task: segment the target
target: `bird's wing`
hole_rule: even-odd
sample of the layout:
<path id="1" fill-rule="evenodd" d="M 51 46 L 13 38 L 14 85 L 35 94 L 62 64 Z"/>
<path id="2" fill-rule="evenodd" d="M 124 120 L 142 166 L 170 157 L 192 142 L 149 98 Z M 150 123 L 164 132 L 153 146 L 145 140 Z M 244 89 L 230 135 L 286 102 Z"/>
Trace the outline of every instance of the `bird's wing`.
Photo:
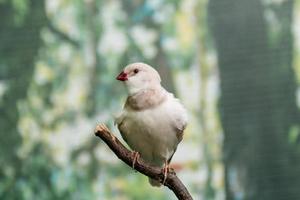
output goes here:
<path id="1" fill-rule="evenodd" d="M 172 125 L 176 134 L 177 138 L 180 143 L 181 139 L 182 141 L 183 133 L 187 125 L 188 118 L 187 116 L 187 112 L 185 108 L 183 106 L 178 99 L 174 98 L 173 99 L 172 106 L 173 110 L 172 117 Z"/>
<path id="2" fill-rule="evenodd" d="M 187 125 L 188 118 L 187 117 L 187 113 L 185 109 L 179 101 L 179 100 L 174 98 L 175 102 L 174 101 L 175 105 L 173 106 L 174 110 L 172 117 L 172 126 L 178 140 L 178 143 L 180 143 L 183 138 L 183 134 L 185 129 Z M 177 149 L 177 144 L 172 154 L 168 160 L 168 163 L 170 163 L 172 158 L 175 153 Z"/>
<path id="3" fill-rule="evenodd" d="M 168 165 L 170 163 L 177 149 L 177 147 L 176 147 L 173 152 L 171 156 L 170 157 L 167 162 L 168 162 Z"/>
<path id="4" fill-rule="evenodd" d="M 183 138 L 183 136 L 184 130 L 187 124 L 187 122 L 182 121 L 178 121 L 178 122 L 174 124 L 174 129 L 176 133 L 176 136 L 178 140 L 178 144 Z M 177 149 L 177 146 L 176 146 L 172 154 L 168 160 L 168 163 L 170 163 L 172 159 L 173 155 L 174 155 Z"/>
<path id="5" fill-rule="evenodd" d="M 174 128 L 176 133 L 177 138 L 179 141 L 179 142 L 181 141 L 183 137 L 184 129 L 185 129 L 187 124 L 186 122 L 181 120 L 177 120 L 177 123 L 174 124 Z"/>

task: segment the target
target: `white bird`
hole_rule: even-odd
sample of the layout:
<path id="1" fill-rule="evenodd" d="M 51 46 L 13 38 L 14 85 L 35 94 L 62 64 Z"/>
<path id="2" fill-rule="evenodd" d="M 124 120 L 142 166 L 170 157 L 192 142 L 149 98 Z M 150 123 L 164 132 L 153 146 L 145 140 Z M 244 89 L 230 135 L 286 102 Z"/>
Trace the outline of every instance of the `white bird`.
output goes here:
<path id="1" fill-rule="evenodd" d="M 169 164 L 176 150 L 177 146 L 182 140 L 184 130 L 187 124 L 187 112 L 178 99 L 175 98 L 173 94 L 166 91 L 160 84 L 161 80 L 160 76 L 156 70 L 150 66 L 144 63 L 134 63 L 126 66 L 122 72 L 117 76 L 117 80 L 123 81 L 128 91 L 128 96 L 123 109 L 119 117 L 117 117 L 115 121 L 122 136 L 125 141 L 134 152 L 134 162 L 133 167 L 139 156 L 141 157 L 150 164 L 159 167 L 163 167 L 164 177 L 164 184 L 169 168 Z M 150 184 L 154 186 L 159 186 L 162 184 L 154 179 L 149 179 Z"/>

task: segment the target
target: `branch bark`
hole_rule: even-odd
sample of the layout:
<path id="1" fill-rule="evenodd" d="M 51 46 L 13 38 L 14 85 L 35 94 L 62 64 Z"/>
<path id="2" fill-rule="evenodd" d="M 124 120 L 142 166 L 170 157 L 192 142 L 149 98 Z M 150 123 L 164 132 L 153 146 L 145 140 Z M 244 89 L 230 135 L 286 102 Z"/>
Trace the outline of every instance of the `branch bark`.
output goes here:
<path id="1" fill-rule="evenodd" d="M 96 127 L 95 131 L 95 135 L 102 139 L 116 155 L 120 159 L 124 162 L 129 166 L 132 167 L 133 162 L 134 158 L 133 153 L 124 146 L 110 131 L 104 124 L 101 124 Z M 184 185 L 176 175 L 175 172 L 169 172 L 166 180 L 164 185 L 174 192 L 174 193 L 179 200 L 194 200 L 190 194 Z M 133 168 L 146 176 L 159 181 L 163 183 L 164 176 L 161 169 L 158 167 L 151 166 L 145 162 L 142 158 L 139 158 L 138 162 L 135 163 L 135 168 Z"/>

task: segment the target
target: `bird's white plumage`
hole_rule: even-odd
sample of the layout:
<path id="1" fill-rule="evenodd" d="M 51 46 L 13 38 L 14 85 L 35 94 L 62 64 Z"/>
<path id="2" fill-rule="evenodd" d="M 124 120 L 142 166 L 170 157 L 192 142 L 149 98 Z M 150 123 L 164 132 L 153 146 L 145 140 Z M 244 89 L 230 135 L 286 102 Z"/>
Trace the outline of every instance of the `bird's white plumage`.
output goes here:
<path id="1" fill-rule="evenodd" d="M 180 102 L 170 93 L 165 90 L 160 84 L 160 78 L 158 73 L 152 68 L 150 66 L 143 63 L 134 63 L 124 68 L 124 73 L 130 74 L 125 84 L 129 91 L 129 95 L 121 114 L 116 120 L 116 122 L 123 138 L 133 150 L 139 152 L 142 158 L 153 165 L 161 167 L 167 161 L 169 162 L 177 147 L 182 138 L 183 132 L 187 123 L 187 112 Z M 134 69 L 138 69 L 142 72 L 139 74 L 131 73 Z M 157 183 L 149 181 L 152 184 L 158 185 Z"/>
<path id="2" fill-rule="evenodd" d="M 177 145 L 181 140 L 181 134 L 187 122 L 187 115 L 185 110 L 178 100 L 174 98 L 170 93 L 166 100 L 155 108 L 138 111 L 124 109 L 121 115 L 116 121 L 123 124 L 119 127 L 125 140 L 132 149 L 139 152 L 143 159 L 157 166 L 162 166 L 166 160 L 170 159 L 176 149 Z"/>

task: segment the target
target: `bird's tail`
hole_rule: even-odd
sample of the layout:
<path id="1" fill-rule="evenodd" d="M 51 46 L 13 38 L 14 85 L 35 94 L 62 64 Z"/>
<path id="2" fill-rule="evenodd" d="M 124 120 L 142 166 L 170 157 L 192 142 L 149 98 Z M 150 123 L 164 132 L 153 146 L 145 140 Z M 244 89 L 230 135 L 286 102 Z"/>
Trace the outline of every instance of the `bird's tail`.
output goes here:
<path id="1" fill-rule="evenodd" d="M 152 186 L 159 187 L 162 185 L 159 181 L 149 178 L 149 182 Z"/>

